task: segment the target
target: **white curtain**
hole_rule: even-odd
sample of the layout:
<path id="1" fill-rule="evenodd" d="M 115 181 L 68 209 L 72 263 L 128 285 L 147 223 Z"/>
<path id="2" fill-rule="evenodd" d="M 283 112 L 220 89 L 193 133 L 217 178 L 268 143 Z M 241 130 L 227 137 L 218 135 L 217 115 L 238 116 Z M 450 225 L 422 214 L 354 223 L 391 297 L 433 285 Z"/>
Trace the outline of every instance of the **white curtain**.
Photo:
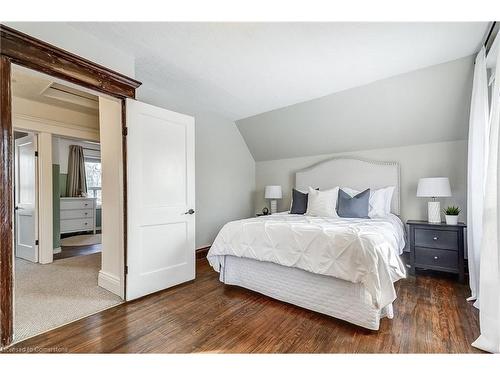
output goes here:
<path id="1" fill-rule="evenodd" d="M 486 175 L 486 182 L 483 206 L 483 230 L 480 251 L 479 303 L 480 315 L 480 327 L 481 335 L 472 345 L 483 350 L 495 353 L 500 353 L 500 241 L 499 233 L 500 229 L 500 189 L 498 185 L 500 168 L 499 160 L 500 94 L 500 82 L 497 78 L 492 89 L 490 119 L 489 145 Z M 495 72 L 495 77 L 500 77 L 500 53 L 497 57 Z M 498 39 L 493 43 L 499 43 Z"/>
<path id="2" fill-rule="evenodd" d="M 483 47 L 476 57 L 475 63 L 469 128 L 468 149 L 467 217 L 467 237 L 469 277 L 471 292 L 471 297 L 467 300 L 476 300 L 474 306 L 479 308 L 479 286 L 480 264 L 480 250 L 482 234 L 483 203 L 485 188 L 486 165 L 489 135 L 488 88 L 486 58 L 485 48 Z"/>

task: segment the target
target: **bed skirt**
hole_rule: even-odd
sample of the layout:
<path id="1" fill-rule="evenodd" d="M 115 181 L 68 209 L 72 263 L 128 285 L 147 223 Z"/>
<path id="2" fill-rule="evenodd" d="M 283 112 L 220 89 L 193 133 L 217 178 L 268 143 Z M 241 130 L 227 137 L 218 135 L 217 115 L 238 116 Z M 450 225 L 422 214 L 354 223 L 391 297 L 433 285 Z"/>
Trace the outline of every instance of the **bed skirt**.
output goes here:
<path id="1" fill-rule="evenodd" d="M 220 281 L 226 284 L 240 286 L 260 293 L 278 300 L 340 319 L 371 330 L 378 330 L 381 317 L 393 318 L 393 308 L 391 303 L 381 309 L 377 309 L 372 305 L 370 296 L 363 286 L 332 277 L 312 273 L 296 268 L 287 267 L 269 262 L 264 262 L 251 259 L 225 255 L 224 264 L 220 271 Z"/>

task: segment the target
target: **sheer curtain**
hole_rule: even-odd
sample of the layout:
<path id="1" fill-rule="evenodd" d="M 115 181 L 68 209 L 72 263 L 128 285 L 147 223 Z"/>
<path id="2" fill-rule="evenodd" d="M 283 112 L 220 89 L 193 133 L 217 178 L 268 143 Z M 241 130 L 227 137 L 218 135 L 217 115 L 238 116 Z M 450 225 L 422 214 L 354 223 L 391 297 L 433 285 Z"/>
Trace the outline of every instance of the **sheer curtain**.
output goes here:
<path id="1" fill-rule="evenodd" d="M 469 279 L 471 291 L 471 297 L 467 300 L 476 300 L 474 306 L 479 308 L 479 286 L 480 264 L 480 250 L 482 234 L 483 204 L 485 185 L 486 166 L 489 132 L 488 86 L 485 48 L 483 47 L 476 57 L 475 63 L 469 128 L 468 149 L 468 170 L 467 193 L 467 222 L 468 226 L 467 233 Z"/>
<path id="2" fill-rule="evenodd" d="M 495 353 L 500 353 L 500 241 L 499 235 L 500 225 L 500 189 L 498 185 L 500 164 L 499 165 L 500 90 L 500 82 L 497 78 L 492 89 L 490 119 L 489 146 L 486 173 L 486 183 L 483 207 L 483 230 L 480 251 L 480 258 L 479 291 L 480 327 L 481 335 L 472 345 L 483 350 Z M 495 77 L 500 77 L 500 69 L 499 54 L 496 59 Z M 493 44 L 499 43 L 498 37 Z"/>

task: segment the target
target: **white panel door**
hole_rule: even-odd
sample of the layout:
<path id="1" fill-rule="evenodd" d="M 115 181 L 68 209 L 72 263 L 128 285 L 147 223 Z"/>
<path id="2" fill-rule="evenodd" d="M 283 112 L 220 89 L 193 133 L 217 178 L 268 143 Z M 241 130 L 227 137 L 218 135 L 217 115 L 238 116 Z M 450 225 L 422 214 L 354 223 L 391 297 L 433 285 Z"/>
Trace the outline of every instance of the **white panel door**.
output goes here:
<path id="1" fill-rule="evenodd" d="M 126 299 L 130 300 L 194 279 L 195 275 L 195 181 L 194 118 L 133 100 L 127 99 L 126 106 L 126 123 L 128 128 L 127 143 L 127 252 Z"/>
<path id="2" fill-rule="evenodd" d="M 34 262 L 38 262 L 38 249 L 35 243 L 37 235 L 37 164 L 35 154 L 37 147 L 36 136 L 32 134 L 15 140 L 15 151 L 14 155 L 15 171 L 15 256 Z"/>

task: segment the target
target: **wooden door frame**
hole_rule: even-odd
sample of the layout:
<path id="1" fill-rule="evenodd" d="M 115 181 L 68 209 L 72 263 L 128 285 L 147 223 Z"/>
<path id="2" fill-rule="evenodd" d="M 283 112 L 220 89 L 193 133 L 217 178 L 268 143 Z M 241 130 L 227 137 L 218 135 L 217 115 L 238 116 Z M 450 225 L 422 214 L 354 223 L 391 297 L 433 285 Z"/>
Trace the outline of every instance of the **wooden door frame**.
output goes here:
<path id="1" fill-rule="evenodd" d="M 14 213 L 13 200 L 13 143 L 11 80 L 11 65 L 15 64 L 62 79 L 111 96 L 120 99 L 122 103 L 123 154 L 124 178 L 124 256 L 126 261 L 127 245 L 126 240 L 127 224 L 126 135 L 125 98 L 135 98 L 135 90 L 142 84 L 140 82 L 52 45 L 6 26 L 0 24 L 0 203 L 0 349 L 8 346 L 12 343 L 13 335 L 13 291 L 14 287 L 13 272 L 13 217 Z"/>

